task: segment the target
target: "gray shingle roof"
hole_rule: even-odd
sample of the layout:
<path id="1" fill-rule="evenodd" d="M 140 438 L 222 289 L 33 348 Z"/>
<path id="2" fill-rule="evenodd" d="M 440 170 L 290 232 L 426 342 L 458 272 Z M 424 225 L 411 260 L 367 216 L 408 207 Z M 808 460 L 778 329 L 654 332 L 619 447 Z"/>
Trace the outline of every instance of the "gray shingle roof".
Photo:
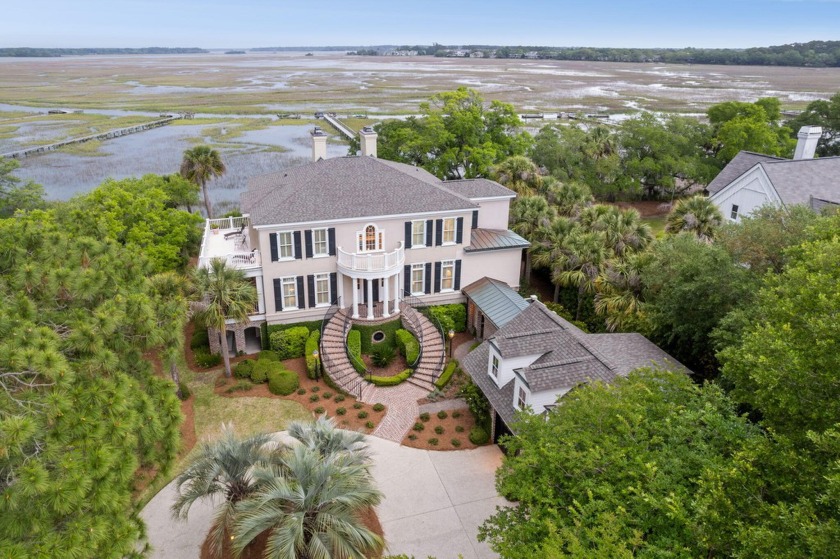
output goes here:
<path id="1" fill-rule="evenodd" d="M 501 281 L 485 277 L 463 288 L 462 291 L 471 299 L 484 315 L 491 322 L 498 328 L 505 325 L 528 306 L 527 302 L 514 290 L 505 283 Z"/>
<path id="2" fill-rule="evenodd" d="M 476 228 L 471 231 L 471 245 L 464 248 L 465 252 L 475 252 L 508 249 L 520 249 L 530 247 L 530 242 L 512 231 L 508 230 L 500 230 Z"/>
<path id="3" fill-rule="evenodd" d="M 690 372 L 687 368 L 642 335 L 637 333 L 615 333 L 613 334 L 587 334 L 587 341 L 607 359 L 616 374 L 623 376 L 638 368 L 656 366 L 674 371 Z"/>
<path id="4" fill-rule="evenodd" d="M 486 397 L 494 410 L 498 413 L 506 425 L 510 426 L 515 418 L 515 410 L 513 406 L 514 379 L 499 389 L 487 373 L 487 366 L 489 359 L 489 349 L 486 341 L 467 355 L 460 363 L 462 369 L 470 375 Z"/>
<path id="5" fill-rule="evenodd" d="M 827 158 L 792 160 L 786 160 L 762 162 L 761 165 L 785 206 L 798 204 L 811 205 L 811 198 L 834 203 L 840 203 L 840 157 L 825 157 Z"/>
<path id="6" fill-rule="evenodd" d="M 511 190 L 494 181 L 483 179 L 469 179 L 445 181 L 444 186 L 456 193 L 471 199 L 500 197 L 513 198 L 517 195 Z"/>
<path id="7" fill-rule="evenodd" d="M 443 187 L 443 183 L 423 169 L 370 157 L 346 157 L 322 160 L 279 172 L 252 178 L 249 182 L 249 189 L 241 198 L 243 211 L 248 212 L 253 226 L 332 220 L 383 215 L 399 215 L 441 211 L 477 209 L 477 205 L 466 198 Z"/>
<path id="8" fill-rule="evenodd" d="M 715 194 L 757 164 L 764 161 L 786 161 L 780 158 L 747 151 L 740 151 L 709 184 L 706 188 L 707 192 L 711 195 Z"/>

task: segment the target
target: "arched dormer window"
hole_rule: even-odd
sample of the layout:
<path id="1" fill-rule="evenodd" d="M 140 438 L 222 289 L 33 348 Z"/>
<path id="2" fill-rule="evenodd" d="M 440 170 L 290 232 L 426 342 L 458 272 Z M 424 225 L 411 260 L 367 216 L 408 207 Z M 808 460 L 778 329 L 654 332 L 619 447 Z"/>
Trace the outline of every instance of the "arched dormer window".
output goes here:
<path id="1" fill-rule="evenodd" d="M 357 232 L 357 248 L 358 252 L 371 252 L 384 250 L 384 232 L 379 230 L 379 228 L 374 224 L 367 224 L 363 230 Z"/>

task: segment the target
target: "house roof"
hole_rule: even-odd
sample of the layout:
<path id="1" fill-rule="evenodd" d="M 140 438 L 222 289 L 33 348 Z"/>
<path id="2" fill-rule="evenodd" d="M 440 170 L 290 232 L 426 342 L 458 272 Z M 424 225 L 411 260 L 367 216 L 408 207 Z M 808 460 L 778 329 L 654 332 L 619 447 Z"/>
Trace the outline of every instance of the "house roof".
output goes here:
<path id="1" fill-rule="evenodd" d="M 463 293 L 474 302 L 488 320 L 498 328 L 505 325 L 528 306 L 527 302 L 514 290 L 505 283 L 501 281 L 486 277 L 476 281 L 462 289 Z"/>
<path id="2" fill-rule="evenodd" d="M 464 248 L 464 252 L 474 252 L 509 249 L 520 249 L 530 247 L 530 242 L 514 232 L 509 230 L 501 230 L 477 228 L 472 230 L 471 235 L 471 245 Z"/>
<path id="3" fill-rule="evenodd" d="M 428 212 L 477 209 L 478 205 L 467 198 L 444 187 L 444 183 L 423 169 L 372 157 L 344 157 L 322 160 L 279 172 L 255 177 L 248 182 L 248 190 L 241 198 L 243 211 L 249 213 L 252 225 L 256 226 L 355 218 L 371 216 L 414 214 Z"/>
<path id="4" fill-rule="evenodd" d="M 840 203 L 840 157 L 825 157 L 827 158 L 772 161 L 760 162 L 762 167 L 782 201 L 786 205 L 802 204 L 812 206 L 812 198 L 825 202 Z"/>
<path id="5" fill-rule="evenodd" d="M 765 161 L 787 161 L 783 159 L 767 155 L 746 151 L 740 151 L 709 184 L 706 188 L 709 195 L 713 195 L 759 163 Z"/>
<path id="6" fill-rule="evenodd" d="M 487 373 L 487 367 L 489 359 L 489 345 L 485 342 L 468 354 L 461 362 L 461 368 L 466 371 L 476 371 L 484 374 L 477 374 L 469 373 L 482 392 L 505 423 L 510 426 L 514 420 L 516 411 L 513 406 L 514 388 L 515 381 L 513 379 L 499 389 Z"/>
<path id="7" fill-rule="evenodd" d="M 625 376 L 633 370 L 643 367 L 657 366 L 674 371 L 690 372 L 687 368 L 642 335 L 637 333 L 614 333 L 610 334 L 586 334 L 587 341 L 594 348 L 609 362 L 614 372 L 621 376 Z"/>
<path id="8" fill-rule="evenodd" d="M 513 198 L 517 195 L 511 190 L 494 181 L 481 178 L 477 179 L 450 180 L 444 182 L 444 186 L 456 193 L 471 199 L 500 197 L 509 198 Z"/>

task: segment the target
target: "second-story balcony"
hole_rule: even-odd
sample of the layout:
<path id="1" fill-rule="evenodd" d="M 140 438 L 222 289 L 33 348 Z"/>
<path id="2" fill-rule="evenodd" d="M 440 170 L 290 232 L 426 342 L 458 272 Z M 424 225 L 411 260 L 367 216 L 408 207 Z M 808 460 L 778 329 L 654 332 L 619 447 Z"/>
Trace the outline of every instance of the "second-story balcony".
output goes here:
<path id="1" fill-rule="evenodd" d="M 256 246 L 252 247 L 252 243 L 249 217 L 233 217 L 218 219 L 206 220 L 205 225 L 198 265 L 200 267 L 207 267 L 213 258 L 220 258 L 224 260 L 232 267 L 246 270 L 260 268 L 262 264 L 260 253 Z"/>
<path id="2" fill-rule="evenodd" d="M 350 253 L 338 246 L 338 267 L 341 272 L 348 275 L 361 277 L 381 272 L 392 272 L 398 270 L 403 266 L 405 258 L 405 253 L 403 243 L 401 240 L 396 249 L 390 252 Z"/>

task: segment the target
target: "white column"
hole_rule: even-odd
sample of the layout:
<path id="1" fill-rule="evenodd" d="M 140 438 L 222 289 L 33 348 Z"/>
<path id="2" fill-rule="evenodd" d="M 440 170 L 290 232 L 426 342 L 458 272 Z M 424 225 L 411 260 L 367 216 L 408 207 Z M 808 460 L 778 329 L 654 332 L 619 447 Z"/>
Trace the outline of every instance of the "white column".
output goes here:
<path id="1" fill-rule="evenodd" d="M 263 286 L 263 276 L 257 276 L 255 280 L 258 302 L 258 310 L 259 314 L 265 314 L 265 304 Z"/>
<path id="2" fill-rule="evenodd" d="M 390 308 L 390 298 L 389 293 L 390 289 L 389 289 L 391 277 L 386 277 L 384 283 L 384 292 L 383 315 L 385 318 L 390 316 L 389 306 Z"/>
<path id="3" fill-rule="evenodd" d="M 374 304 L 372 290 L 372 280 L 366 278 L 367 298 L 367 320 L 374 320 Z"/>
<path id="4" fill-rule="evenodd" d="M 359 318 L 358 305 L 358 293 L 357 284 L 358 280 L 351 277 L 353 301 L 352 318 L 357 319 Z"/>
<path id="5" fill-rule="evenodd" d="M 401 278 L 402 273 L 400 270 L 394 277 L 396 283 L 395 287 L 394 306 L 394 313 L 399 312 L 399 305 L 401 298 L 402 288 L 403 282 Z"/>
<path id="6" fill-rule="evenodd" d="M 344 282 L 343 275 L 339 270 L 336 274 L 337 288 L 337 296 L 343 305 L 344 302 L 343 291 L 343 286 Z"/>

